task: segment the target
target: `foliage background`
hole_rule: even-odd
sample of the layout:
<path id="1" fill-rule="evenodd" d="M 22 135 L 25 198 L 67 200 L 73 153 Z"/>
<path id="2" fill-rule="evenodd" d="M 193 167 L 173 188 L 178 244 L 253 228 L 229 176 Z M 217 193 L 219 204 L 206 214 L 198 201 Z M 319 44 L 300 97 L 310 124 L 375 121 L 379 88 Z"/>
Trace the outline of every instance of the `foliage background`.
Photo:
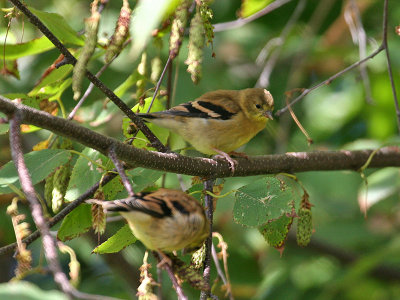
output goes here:
<path id="1" fill-rule="evenodd" d="M 298 247 L 290 237 L 282 257 L 267 244 L 256 229 L 244 228 L 233 221 L 232 214 L 234 198 L 229 196 L 218 201 L 215 220 L 215 231 L 221 232 L 229 246 L 229 269 L 234 295 L 240 299 L 398 299 L 400 295 L 400 242 L 398 233 L 400 226 L 399 169 L 386 169 L 377 171 L 397 179 L 391 193 L 372 207 L 366 219 L 360 211 L 357 199 L 363 181 L 357 172 L 311 172 L 297 174 L 309 193 L 312 201 L 315 232 L 313 239 L 316 243 L 304 249 Z M 398 134 L 392 94 L 383 51 L 367 63 L 373 104 L 366 104 L 366 92 L 357 69 L 314 91 L 295 107 L 296 114 L 316 142 L 310 147 L 287 113 L 272 123 L 242 150 L 251 155 L 327 149 L 356 149 L 375 148 L 385 142 L 393 141 Z M 347 1 L 307 1 L 304 10 L 279 51 L 278 62 L 273 70 L 268 88 L 274 96 L 277 109 L 285 105 L 284 91 L 300 87 L 308 87 L 320 82 L 359 59 L 358 46 L 354 44 L 343 15 Z M 207 91 L 219 89 L 240 89 L 255 86 L 263 66 L 255 63 L 257 57 L 267 42 L 279 35 L 299 2 L 292 1 L 280 8 L 240 28 L 215 33 L 213 49 L 205 49 L 202 81 L 194 87 L 186 70 L 187 39 L 183 44 L 174 69 L 177 74 L 175 104 L 194 99 Z M 136 270 L 140 266 L 144 248 L 138 243 L 114 255 L 96 255 L 91 253 L 98 240 L 92 233 L 82 237 L 67 243 L 76 251 L 82 268 L 80 290 L 124 298 L 133 298 L 137 276 Z M 18 61 L 21 80 L 0 76 L 0 92 L 5 93 L 29 92 L 40 76 L 60 54 L 54 49 L 39 55 L 24 57 Z M 37 9 L 61 14 L 77 32 L 83 28 L 83 19 L 89 15 L 89 1 L 26 1 Z M 381 42 L 383 1 L 374 0 L 357 1 L 368 40 L 367 54 L 376 49 Z M 400 6 L 389 0 L 389 44 L 395 81 L 399 87 L 400 69 L 400 38 L 393 32 L 400 19 Z M 126 50 L 100 78 L 112 89 L 118 86 L 140 62 L 131 58 Z M 213 24 L 233 20 L 241 6 L 241 1 L 217 0 L 211 6 L 214 12 Z M 11 198 L 0 194 L 0 247 L 15 241 L 10 218 L 4 213 Z M 104 97 L 96 88 L 78 115 L 88 122 L 95 120 L 102 108 Z M 119 1 L 110 1 L 102 15 L 100 36 L 112 34 L 120 6 Z M 93 129 L 121 139 L 121 114 L 114 114 L 111 120 Z M 14 260 L 8 255 L 0 257 L 0 282 L 6 282 L 13 276 Z M 45 290 L 55 288 L 50 275 L 34 274 L 25 279 Z M 38 141 L 47 138 L 48 132 L 42 131 L 24 135 L 25 148 L 28 152 Z M 254 181 L 254 177 L 228 179 L 223 190 L 228 191 Z M 7 135 L 0 135 L 0 165 L 10 160 Z M 380 265 L 388 265 L 396 270 L 395 275 L 383 278 L 369 271 Z M 12 22 L 7 42 L 17 42 L 21 36 L 21 21 Z M 38 36 L 38 31 L 25 20 L 23 40 L 27 41 Z M 72 92 L 69 88 L 61 98 L 68 112 L 73 108 Z M 41 260 L 40 244 L 37 240 L 31 247 L 36 264 Z M 352 263 L 344 263 L 338 254 L 354 253 L 358 259 Z M 178 183 L 174 174 L 168 174 L 166 186 L 177 187 Z M 165 35 L 161 61 L 166 62 L 168 37 Z M 90 70 L 98 70 L 103 62 L 101 57 L 91 63 Z M 1 40 L 4 40 L 7 21 L 3 18 L 0 29 Z M 113 234 L 121 224 L 111 224 L 107 229 L 107 235 Z M 150 41 L 148 48 L 148 56 L 156 55 L 157 51 Z M 382 193 L 384 182 L 377 180 L 376 191 Z M 62 263 L 67 271 L 68 256 L 62 255 Z M 132 95 L 126 94 L 123 99 L 133 105 Z M 0 7 L 9 7 L 8 2 L 0 1 Z M 184 177 L 186 184 L 190 183 L 190 177 Z M 336 256 L 328 251 L 337 249 Z M 175 298 L 173 290 L 168 297 Z M 376 171 L 368 170 L 367 175 Z"/>

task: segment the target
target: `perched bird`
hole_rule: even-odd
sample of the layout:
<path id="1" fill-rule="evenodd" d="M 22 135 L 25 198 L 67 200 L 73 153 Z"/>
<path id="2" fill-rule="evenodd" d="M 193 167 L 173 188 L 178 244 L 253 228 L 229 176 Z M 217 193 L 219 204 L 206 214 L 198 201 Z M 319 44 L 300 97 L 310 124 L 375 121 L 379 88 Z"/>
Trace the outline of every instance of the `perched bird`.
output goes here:
<path id="1" fill-rule="evenodd" d="M 136 238 L 140 240 L 148 249 L 163 252 L 170 252 L 183 249 L 187 254 L 199 248 L 209 234 L 209 223 L 205 215 L 204 209 L 196 199 L 189 195 L 181 191 L 162 188 L 156 191 L 139 193 L 134 196 L 122 200 L 108 201 L 102 201 L 100 202 L 107 211 L 118 211 L 127 221 L 129 226 Z M 92 202 L 99 203 L 98 201 Z"/>
<path id="2" fill-rule="evenodd" d="M 245 144 L 264 128 L 268 119 L 273 119 L 272 114 L 274 106 L 273 98 L 269 91 L 261 88 L 250 88 L 242 90 L 220 90 L 209 92 L 205 94 L 193 101 L 181 104 L 165 111 L 137 114 L 143 119 L 170 130 L 178 134 L 198 151 L 208 155 L 219 154 L 226 158 L 231 165 L 233 171 L 235 162 L 230 158 L 229 153 Z"/>

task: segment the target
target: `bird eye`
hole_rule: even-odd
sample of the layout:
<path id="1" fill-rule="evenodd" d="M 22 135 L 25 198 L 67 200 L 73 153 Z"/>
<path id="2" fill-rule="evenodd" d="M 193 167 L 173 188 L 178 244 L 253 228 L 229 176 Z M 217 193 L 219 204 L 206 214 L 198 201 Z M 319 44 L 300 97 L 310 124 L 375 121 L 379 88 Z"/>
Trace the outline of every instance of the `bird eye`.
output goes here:
<path id="1" fill-rule="evenodd" d="M 260 109 L 261 107 L 261 105 L 259 104 L 257 104 L 255 105 L 257 109 Z"/>

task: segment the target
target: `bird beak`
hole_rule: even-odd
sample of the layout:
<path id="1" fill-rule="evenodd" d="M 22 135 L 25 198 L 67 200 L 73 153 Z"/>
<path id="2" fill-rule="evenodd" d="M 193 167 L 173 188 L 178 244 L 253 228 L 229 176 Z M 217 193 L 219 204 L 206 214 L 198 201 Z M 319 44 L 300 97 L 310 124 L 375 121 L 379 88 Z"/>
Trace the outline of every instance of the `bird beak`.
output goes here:
<path id="1" fill-rule="evenodd" d="M 263 114 L 264 116 L 271 120 L 273 120 L 273 116 L 271 111 L 265 111 Z"/>

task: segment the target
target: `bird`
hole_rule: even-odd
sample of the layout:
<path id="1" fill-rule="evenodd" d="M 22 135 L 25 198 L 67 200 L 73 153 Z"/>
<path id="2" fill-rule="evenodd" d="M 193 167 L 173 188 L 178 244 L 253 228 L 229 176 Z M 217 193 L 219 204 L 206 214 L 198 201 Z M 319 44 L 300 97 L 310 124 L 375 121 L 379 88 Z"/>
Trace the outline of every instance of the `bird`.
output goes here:
<path id="1" fill-rule="evenodd" d="M 137 115 L 147 121 L 168 129 L 176 133 L 193 146 L 195 149 L 204 154 L 211 155 L 219 154 L 229 162 L 231 171 L 234 171 L 236 161 L 231 158 L 229 154 L 234 155 L 241 154 L 233 151 L 251 140 L 257 133 L 264 129 L 268 120 L 273 120 L 274 101 L 270 92 L 262 88 L 250 88 L 241 90 L 219 90 L 208 92 L 193 101 L 186 102 L 176 106 L 168 110 L 148 113 L 140 113 Z"/>
<path id="2" fill-rule="evenodd" d="M 161 188 L 155 191 L 138 193 L 133 196 L 124 199 L 111 201 L 89 201 L 89 203 L 101 204 L 106 211 L 115 211 L 120 213 L 126 220 L 134 236 L 139 240 L 150 250 L 157 251 L 161 253 L 183 250 L 184 254 L 193 252 L 201 247 L 204 241 L 208 237 L 210 230 L 210 226 L 205 214 L 203 206 L 193 197 L 182 191 L 170 189 Z"/>

